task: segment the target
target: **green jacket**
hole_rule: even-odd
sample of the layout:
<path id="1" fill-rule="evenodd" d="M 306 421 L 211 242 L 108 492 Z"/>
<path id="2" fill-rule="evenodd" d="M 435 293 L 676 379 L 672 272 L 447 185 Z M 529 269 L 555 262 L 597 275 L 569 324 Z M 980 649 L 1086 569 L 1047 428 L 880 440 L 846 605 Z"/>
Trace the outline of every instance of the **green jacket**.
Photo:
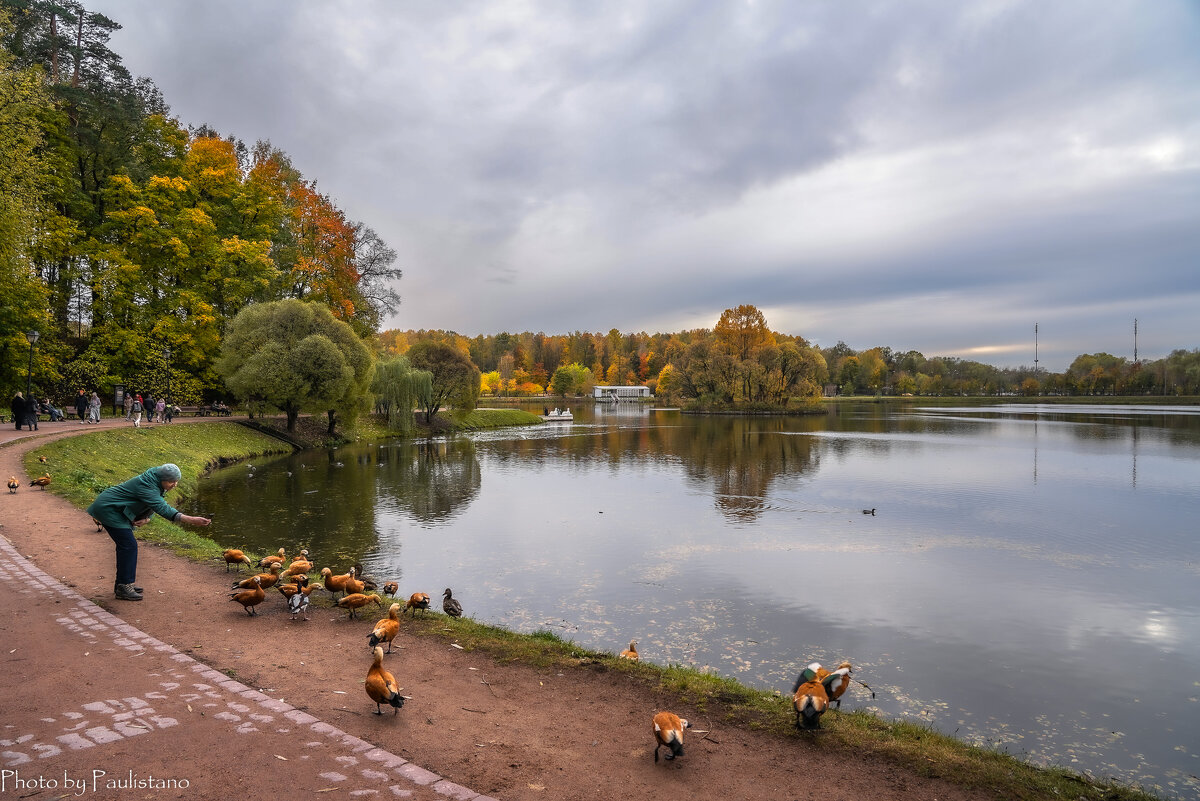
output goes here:
<path id="1" fill-rule="evenodd" d="M 87 513 L 104 525 L 116 528 L 131 528 L 134 520 L 149 518 L 154 512 L 173 521 L 178 521 L 182 514 L 165 502 L 163 489 L 154 467 L 135 477 L 101 492 L 88 508 Z"/>

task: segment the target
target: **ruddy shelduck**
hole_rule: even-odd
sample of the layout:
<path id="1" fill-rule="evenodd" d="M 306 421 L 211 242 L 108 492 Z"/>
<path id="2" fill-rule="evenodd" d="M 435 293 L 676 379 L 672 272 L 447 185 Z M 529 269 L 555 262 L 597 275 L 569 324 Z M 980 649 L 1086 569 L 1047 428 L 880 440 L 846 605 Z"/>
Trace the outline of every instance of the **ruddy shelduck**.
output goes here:
<path id="1" fill-rule="evenodd" d="M 795 724 L 798 729 L 813 728 L 819 727 L 821 715 L 828 709 L 828 695 L 824 686 L 818 676 L 818 672 L 824 669 L 816 662 L 809 664 L 800 674 L 793 687 L 793 705 L 796 715 Z"/>
<path id="2" fill-rule="evenodd" d="M 383 590 L 385 594 L 394 597 L 398 594 L 398 584 L 395 582 L 388 582 L 384 584 Z"/>
<path id="3" fill-rule="evenodd" d="M 372 602 L 381 607 L 382 603 L 380 597 L 374 594 L 351 593 L 338 600 L 336 606 L 349 610 L 349 618 L 356 618 L 355 611 Z"/>
<path id="4" fill-rule="evenodd" d="M 30 481 L 29 486 L 39 486 L 44 490 L 46 486 L 51 483 L 51 475 L 47 472 L 42 476 Z"/>
<path id="5" fill-rule="evenodd" d="M 234 583 L 230 589 L 252 589 L 256 581 L 264 590 L 272 587 L 279 581 L 280 571 L 280 565 L 273 564 L 269 567 L 268 572 L 260 573 Z"/>
<path id="6" fill-rule="evenodd" d="M 20 483 L 16 476 L 10 476 L 7 483 L 8 488 L 10 493 L 15 493 L 19 487 Z"/>
<path id="7" fill-rule="evenodd" d="M 240 592 L 232 593 L 230 597 L 232 601 L 242 604 L 248 615 L 254 616 L 258 613 L 253 608 L 264 601 L 265 597 L 265 592 L 261 585 L 261 580 L 257 575 L 251 579 L 255 585 L 253 589 L 240 590 Z"/>
<path id="8" fill-rule="evenodd" d="M 327 589 L 332 593 L 342 592 L 348 594 L 350 594 L 345 588 L 347 581 L 353 579 L 354 571 L 352 567 L 347 574 L 335 575 L 332 574 L 331 568 L 327 567 L 321 570 L 321 574 L 323 582 Z"/>
<path id="9" fill-rule="evenodd" d="M 282 547 L 278 549 L 277 554 L 263 557 L 258 563 L 258 567 L 263 568 L 269 567 L 271 563 L 276 563 L 282 565 L 285 560 L 285 548 Z"/>
<path id="10" fill-rule="evenodd" d="M 829 701 L 833 703 L 840 709 L 841 698 L 849 686 L 852 667 L 850 661 L 843 661 L 836 670 L 820 678 L 825 688 Z"/>
<path id="11" fill-rule="evenodd" d="M 388 645 L 388 653 L 392 653 L 392 643 L 399 630 L 399 620 L 398 615 L 400 608 L 399 603 L 393 603 L 389 608 L 388 617 L 378 621 L 368 638 L 370 650 L 384 642 Z"/>
<path id="12" fill-rule="evenodd" d="M 376 646 L 373 651 L 373 662 L 365 681 L 365 686 L 368 697 L 378 706 L 375 714 L 382 715 L 381 705 L 387 703 L 395 709 L 393 714 L 397 714 L 406 699 L 399 694 L 400 689 L 393 675 L 382 667 L 383 653 L 382 647 Z"/>
<path id="13" fill-rule="evenodd" d="M 669 749 L 664 758 L 669 761 L 683 755 L 683 730 L 691 727 L 689 722 L 668 711 L 664 711 L 656 714 L 653 719 L 653 728 L 656 741 L 656 746 L 654 752 L 654 760 L 657 764 L 659 757 L 659 749 L 664 746 Z"/>
<path id="14" fill-rule="evenodd" d="M 227 573 L 230 565 L 237 564 L 239 573 L 241 565 L 244 564 L 252 568 L 253 565 L 249 557 L 240 549 L 226 549 L 223 553 L 223 557 L 227 567 Z"/>
<path id="15" fill-rule="evenodd" d="M 631 640 L 628 648 L 620 652 L 619 657 L 635 661 L 640 661 L 640 656 L 637 650 L 637 642 Z"/>
<path id="16" fill-rule="evenodd" d="M 415 618 L 416 610 L 428 610 L 430 603 L 430 598 L 428 594 L 421 592 L 417 592 L 412 594 L 406 603 L 405 608 L 406 612 L 411 609 Z"/>
<path id="17" fill-rule="evenodd" d="M 290 564 L 284 572 L 284 576 L 295 576 L 308 573 L 313 567 L 312 563 L 302 558 L 297 558 Z"/>

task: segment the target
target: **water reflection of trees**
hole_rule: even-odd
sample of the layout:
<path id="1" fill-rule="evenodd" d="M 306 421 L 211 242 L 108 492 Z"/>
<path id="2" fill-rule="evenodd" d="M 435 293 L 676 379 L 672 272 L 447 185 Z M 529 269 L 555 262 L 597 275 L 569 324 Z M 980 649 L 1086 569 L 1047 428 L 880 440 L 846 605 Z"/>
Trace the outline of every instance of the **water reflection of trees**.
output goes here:
<path id="1" fill-rule="evenodd" d="M 214 514 L 210 535 L 224 547 L 244 547 L 256 552 L 271 552 L 283 546 L 290 556 L 306 547 L 319 566 L 345 566 L 375 546 L 376 536 L 374 525 L 375 475 L 349 457 L 330 451 L 304 452 L 283 460 L 257 465 L 254 471 L 242 463 L 219 471 L 198 485 L 195 500 L 196 508 Z"/>
<path id="2" fill-rule="evenodd" d="M 386 449 L 388 463 L 381 466 L 383 480 L 379 487 L 380 500 L 422 522 L 444 522 L 463 512 L 479 493 L 481 485 L 481 470 L 474 442 L 466 438 L 402 444 Z"/>
<path id="3" fill-rule="evenodd" d="M 811 437 L 798 435 L 784 420 L 777 418 L 754 418 L 712 419 L 702 418 L 676 446 L 675 451 L 682 460 L 689 480 L 714 491 L 716 505 L 727 516 L 742 522 L 754 521 L 766 508 L 772 485 L 781 477 L 815 473 L 818 465 L 818 451 Z"/>
<path id="4" fill-rule="evenodd" d="M 740 521 L 753 520 L 768 506 L 766 501 L 776 480 L 784 476 L 794 477 L 817 470 L 818 446 L 803 433 L 820 429 L 822 422 L 793 417 L 675 416 L 630 420 L 630 424 L 591 429 L 578 428 L 562 437 L 506 441 L 503 449 L 497 448 L 494 458 L 501 463 L 511 460 L 552 463 L 563 469 L 589 470 L 602 463 L 611 469 L 657 461 L 681 465 L 689 481 L 714 495 L 717 506 L 724 513 Z"/>

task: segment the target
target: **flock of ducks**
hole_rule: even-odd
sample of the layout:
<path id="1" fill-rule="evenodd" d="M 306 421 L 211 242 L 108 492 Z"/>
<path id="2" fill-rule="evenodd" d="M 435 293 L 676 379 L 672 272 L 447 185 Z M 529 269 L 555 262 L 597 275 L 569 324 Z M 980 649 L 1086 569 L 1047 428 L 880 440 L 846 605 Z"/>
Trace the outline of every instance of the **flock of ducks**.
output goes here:
<path id="1" fill-rule="evenodd" d="M 266 571 L 234 583 L 231 600 L 242 604 L 250 616 L 255 615 L 254 607 L 264 602 L 267 588 L 276 587 L 285 598 L 293 620 L 300 614 L 307 621 L 310 592 L 321 589 L 334 595 L 341 594 L 335 605 L 348 610 L 349 618 L 356 618 L 356 611 L 372 603 L 382 607 L 381 596 L 366 591 L 375 589 L 375 582 L 363 575 L 361 565 L 352 566 L 346 574 L 336 575 L 327 566 L 320 571 L 322 582 L 310 584 L 307 575 L 314 567 L 305 549 L 285 567 L 285 549 L 280 548 L 277 554 L 265 557 L 257 565 Z M 386 616 L 377 622 L 368 636 L 368 647 L 374 656 L 365 683 L 366 694 L 376 705 L 376 714 L 382 715 L 382 705 L 390 705 L 396 715 L 408 697 L 402 695 L 394 676 L 383 667 L 384 654 L 393 652 L 393 642 L 399 631 L 401 615 L 411 611 L 413 616 L 430 608 L 430 595 L 417 591 L 409 596 L 403 607 L 397 602 L 391 603 Z M 844 661 L 832 672 L 815 661 L 802 670 L 791 690 L 796 727 L 802 731 L 820 728 L 820 718 L 831 705 L 840 708 L 842 698 L 851 683 L 852 663 Z M 688 721 L 669 711 L 660 711 L 652 719 L 655 740 L 654 761 L 659 762 L 659 750 L 666 748 L 665 759 L 671 761 L 683 755 L 684 731 L 692 726 Z M 442 610 L 451 617 L 461 617 L 464 611 L 449 587 L 443 593 Z M 231 549 L 224 552 L 226 565 L 253 565 L 242 550 Z M 636 640 L 632 640 L 618 658 L 640 661 Z M 398 588 L 397 582 L 387 582 L 383 592 L 394 597 Z M 853 679 L 869 690 L 866 683 Z"/>
<path id="2" fill-rule="evenodd" d="M 45 472 L 42 476 L 31 480 L 28 486 L 32 487 L 37 486 L 43 489 L 50 484 L 52 480 L 49 473 Z M 10 476 L 7 483 L 9 494 L 16 493 L 20 486 L 20 482 L 16 476 Z"/>
<path id="3" fill-rule="evenodd" d="M 377 582 L 364 575 L 360 564 L 353 565 L 347 573 L 335 575 L 328 566 L 320 570 L 321 582 L 310 582 L 308 575 L 315 567 L 305 548 L 288 563 L 284 547 L 258 561 L 257 566 L 262 572 L 234 582 L 229 595 L 231 601 L 241 604 L 249 616 L 257 616 L 256 607 L 266 601 L 267 589 L 276 588 L 283 596 L 292 619 L 309 620 L 310 593 L 318 589 L 336 597 L 335 606 L 348 610 L 348 618 L 357 618 L 356 611 L 372 604 L 382 607 L 383 600 L 377 593 L 367 591 L 377 589 Z M 413 616 L 430 608 L 431 600 L 427 593 L 415 592 L 407 600 L 403 608 L 396 602 L 390 604 L 387 616 L 377 622 L 368 637 L 368 646 L 374 657 L 365 682 L 366 694 L 377 705 L 376 714 L 382 715 L 382 705 L 386 704 L 394 708 L 396 715 L 408 697 L 402 695 L 394 676 L 383 667 L 383 644 L 387 644 L 387 654 L 392 652 L 392 644 L 399 631 L 401 613 L 411 611 Z M 240 571 L 243 564 L 253 569 L 256 563 L 241 549 L 226 549 L 223 554 L 227 572 L 233 565 Z M 451 617 L 463 617 L 463 607 L 447 587 L 443 593 L 442 610 Z M 398 582 L 388 582 L 383 585 L 385 595 L 393 597 L 398 593 Z"/>

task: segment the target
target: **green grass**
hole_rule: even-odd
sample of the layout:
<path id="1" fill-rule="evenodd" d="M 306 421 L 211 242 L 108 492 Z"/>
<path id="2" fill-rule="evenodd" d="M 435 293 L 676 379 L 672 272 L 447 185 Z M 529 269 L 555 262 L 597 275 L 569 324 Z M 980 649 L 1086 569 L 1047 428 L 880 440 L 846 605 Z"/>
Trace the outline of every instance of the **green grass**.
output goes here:
<path id="1" fill-rule="evenodd" d="M 24 457 L 28 475 L 38 476 L 47 471 L 53 476 L 50 489 L 84 510 L 104 488 L 122 482 L 156 465 L 173 462 L 181 468 L 183 478 L 177 489 L 168 495 L 167 501 L 178 508 L 181 498 L 192 494 L 200 476 L 223 461 L 291 451 L 286 444 L 230 421 L 171 426 L 162 425 L 151 428 L 121 428 L 59 439 L 32 450 Z M 140 539 L 166 545 L 179 554 L 198 560 L 219 559 L 223 548 L 192 529 L 186 529 L 156 516 L 137 532 Z M 48 460 L 44 465 L 38 460 L 42 455 Z"/>
<path id="2" fill-rule="evenodd" d="M 939 776 L 962 786 L 985 789 L 999 798 L 1020 801 L 1079 799 L 1086 801 L 1152 801 L 1153 796 L 1128 787 L 1096 781 L 1060 767 L 1039 768 L 1003 753 L 967 744 L 919 724 L 885 720 L 864 711 L 831 711 L 825 714 L 820 734 L 796 731 L 789 696 L 749 688 L 732 679 L 678 664 L 663 666 L 620 659 L 613 654 L 587 650 L 547 629 L 525 635 L 468 619 L 453 619 L 436 612 L 418 615 L 410 630 L 421 636 L 438 637 L 487 654 L 498 661 L 527 665 L 536 669 L 618 671 L 638 681 L 662 697 L 672 698 L 725 725 L 740 726 L 794 740 L 810 739 L 821 748 L 882 757 L 924 775 Z M 179 495 L 187 496 L 202 473 L 224 461 L 289 450 L 282 442 L 234 423 L 223 422 L 97 432 L 50 442 L 26 454 L 25 467 L 31 476 L 48 469 L 54 480 L 50 489 L 84 509 L 102 489 L 163 462 L 175 462 L 183 470 L 182 492 L 168 498 L 175 506 Z M 207 538 L 157 518 L 137 532 L 142 539 L 167 545 L 177 553 L 199 561 L 219 560 L 222 549 Z M 515 410 L 480 410 L 463 421 L 465 425 L 513 425 L 538 416 Z M 359 428 L 359 437 L 385 434 Z M 37 458 L 44 455 L 48 461 L 44 466 Z"/>

